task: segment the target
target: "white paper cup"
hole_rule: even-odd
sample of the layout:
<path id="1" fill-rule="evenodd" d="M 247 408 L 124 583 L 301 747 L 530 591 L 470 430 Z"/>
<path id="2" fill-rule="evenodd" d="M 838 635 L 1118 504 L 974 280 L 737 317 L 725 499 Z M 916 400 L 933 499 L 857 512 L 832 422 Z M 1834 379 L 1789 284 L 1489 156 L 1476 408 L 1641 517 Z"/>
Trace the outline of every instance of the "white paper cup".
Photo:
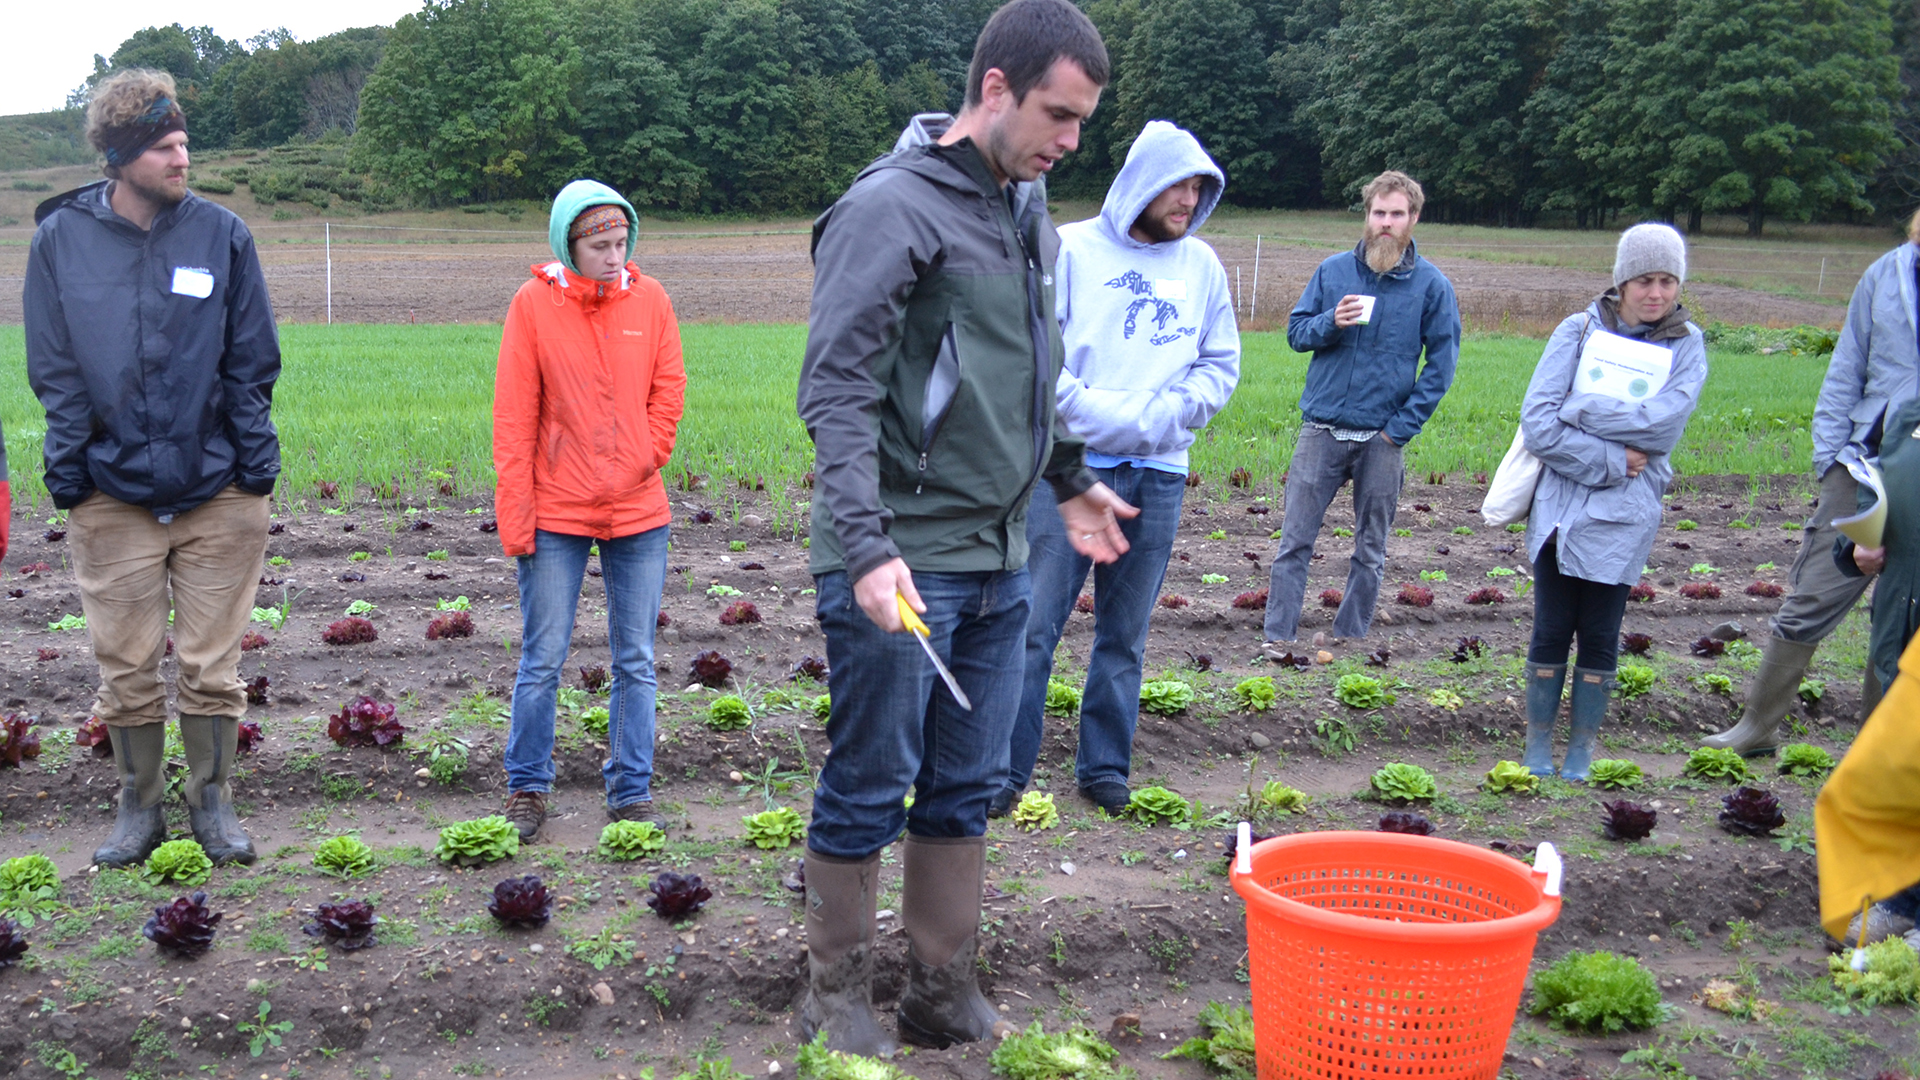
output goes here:
<path id="1" fill-rule="evenodd" d="M 1368 325 L 1371 320 L 1377 298 L 1369 295 L 1361 295 L 1357 297 L 1361 305 L 1361 311 L 1355 325 Z"/>

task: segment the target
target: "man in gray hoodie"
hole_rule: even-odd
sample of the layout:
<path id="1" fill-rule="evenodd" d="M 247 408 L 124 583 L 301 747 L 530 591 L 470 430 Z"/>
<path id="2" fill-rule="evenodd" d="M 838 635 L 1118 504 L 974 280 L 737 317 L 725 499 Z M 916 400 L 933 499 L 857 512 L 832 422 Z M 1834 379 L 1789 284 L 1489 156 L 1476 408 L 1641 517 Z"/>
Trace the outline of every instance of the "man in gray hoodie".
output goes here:
<path id="1" fill-rule="evenodd" d="M 1073 549 L 1051 490 L 1035 488 L 1027 523 L 1033 602 L 1026 633 L 1024 686 L 1014 730 L 1009 776 L 988 814 L 1002 817 L 1025 786 L 1037 761 L 1054 652 L 1090 570 L 1095 574 L 1094 633 L 1080 709 L 1076 779 L 1080 793 L 1113 815 L 1128 805 L 1131 752 L 1149 621 L 1165 574 L 1180 516 L 1188 468 L 1187 451 L 1201 428 L 1226 405 L 1239 377 L 1240 342 L 1224 269 L 1211 246 L 1193 236 L 1224 193 L 1224 176 L 1191 134 L 1166 121 L 1152 121 L 1138 135 L 1096 218 L 1064 226 L 1056 271 L 1057 311 L 1067 356 L 1056 389 L 1056 409 L 1072 434 L 1086 440 L 1088 465 L 1101 481 L 1142 512 L 1121 525 L 1130 547 L 1117 561 L 1099 566 Z"/>
<path id="2" fill-rule="evenodd" d="M 1852 297 L 1816 405 L 1811 427 L 1814 472 L 1820 483 L 1819 501 L 1803 529 L 1800 549 L 1788 573 L 1790 592 L 1772 620 L 1759 669 L 1746 687 L 1744 711 L 1738 724 L 1702 741 L 1712 747 L 1734 749 L 1749 757 L 1771 753 L 1777 745 L 1779 724 L 1795 700 L 1797 690 L 1818 646 L 1858 603 L 1873 578 L 1845 576 L 1830 557 L 1838 533 L 1831 521 L 1856 513 L 1859 487 L 1845 463 L 1877 458 L 1885 417 L 1915 395 L 1920 356 L 1916 343 L 1916 267 L 1920 262 L 1920 211 L 1908 225 L 1909 241 L 1882 256 L 1865 271 Z M 1870 666 L 1865 673 L 1860 719 L 1866 719 L 1881 692 Z"/>

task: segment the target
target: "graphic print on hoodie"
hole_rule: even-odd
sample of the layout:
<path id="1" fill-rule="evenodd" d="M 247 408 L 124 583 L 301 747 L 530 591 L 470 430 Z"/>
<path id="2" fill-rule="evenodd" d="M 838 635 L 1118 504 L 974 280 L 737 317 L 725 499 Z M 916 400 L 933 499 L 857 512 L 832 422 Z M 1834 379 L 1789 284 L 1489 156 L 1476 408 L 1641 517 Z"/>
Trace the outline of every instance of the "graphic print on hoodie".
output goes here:
<path id="1" fill-rule="evenodd" d="M 1185 474 L 1194 433 L 1224 407 L 1238 380 L 1240 347 L 1225 271 L 1210 246 L 1193 236 L 1218 204 L 1225 177 L 1191 134 L 1166 121 L 1151 121 L 1135 141 L 1096 218 L 1060 227 L 1061 253 L 1056 267 L 1057 311 L 1066 350 L 1065 364 L 1056 388 L 1059 414 L 1072 432 L 1086 440 L 1089 466 L 1108 468 L 1124 463 Z M 1152 244 L 1134 239 L 1127 232 L 1147 206 L 1166 189 L 1195 175 L 1203 180 L 1186 236 Z"/>
<path id="2" fill-rule="evenodd" d="M 1137 319 L 1144 310 L 1149 308 L 1156 330 L 1165 331 L 1170 323 L 1179 318 L 1179 310 L 1172 299 L 1186 300 L 1185 280 L 1156 281 L 1145 277 L 1137 270 L 1130 270 L 1119 277 L 1105 283 L 1108 288 L 1126 289 L 1136 297 L 1127 307 L 1123 331 L 1123 338 L 1132 339 L 1137 328 Z M 1150 340 L 1153 345 L 1168 344 L 1198 334 L 1195 326 L 1177 327 L 1170 333 L 1157 333 Z M 1158 293 L 1163 290 L 1169 295 L 1165 300 Z"/>

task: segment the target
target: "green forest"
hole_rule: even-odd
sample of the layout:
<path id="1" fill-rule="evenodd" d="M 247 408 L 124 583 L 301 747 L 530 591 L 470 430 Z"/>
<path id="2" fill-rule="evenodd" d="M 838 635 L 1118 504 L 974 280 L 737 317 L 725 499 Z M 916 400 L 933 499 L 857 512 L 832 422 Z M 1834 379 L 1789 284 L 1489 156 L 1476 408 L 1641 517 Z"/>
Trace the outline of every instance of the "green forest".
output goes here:
<path id="1" fill-rule="evenodd" d="M 1365 180 L 1386 166 L 1407 169 L 1427 186 L 1429 221 L 1596 226 L 1619 214 L 1654 215 L 1698 229 L 1703 214 L 1739 214 L 1756 236 L 1770 219 L 1860 221 L 1905 213 L 1920 196 L 1920 0 L 1638 0 L 1082 0 L 1113 54 L 1114 78 L 1081 143 L 1050 181 L 1056 196 L 1098 197 L 1145 120 L 1170 119 L 1194 131 L 1229 174 L 1228 200 L 1252 207 L 1347 206 Z M 957 108 L 973 41 L 995 0 L 431 0 L 391 27 L 361 28 L 302 43 L 279 31 L 242 43 L 178 24 L 144 29 L 101 58 L 73 101 L 112 69 L 136 65 L 168 69 L 180 81 L 196 148 L 249 148 L 313 141 L 345 150 L 343 165 L 289 180 L 371 209 L 543 199 L 574 176 L 596 176 L 656 211 L 755 214 L 807 212 L 826 206 L 916 111 Z M 47 145 L 77 147 L 72 113 L 39 116 Z"/>

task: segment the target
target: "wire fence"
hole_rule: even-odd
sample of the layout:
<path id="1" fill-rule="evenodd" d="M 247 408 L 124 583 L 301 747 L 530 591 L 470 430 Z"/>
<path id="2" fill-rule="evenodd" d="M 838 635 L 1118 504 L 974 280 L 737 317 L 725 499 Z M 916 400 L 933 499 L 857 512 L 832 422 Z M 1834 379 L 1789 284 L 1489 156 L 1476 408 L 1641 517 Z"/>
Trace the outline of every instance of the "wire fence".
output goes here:
<path id="1" fill-rule="evenodd" d="M 302 322 L 496 322 L 533 265 L 552 259 L 544 228 L 320 221 L 261 222 L 252 226 L 277 313 L 282 320 Z M 681 318 L 720 321 L 805 321 L 812 281 L 806 226 L 689 227 L 644 222 L 635 244 L 638 265 L 665 285 Z M 1455 284 L 1464 319 L 1473 327 L 1535 333 L 1548 329 L 1610 284 L 1614 234 L 1600 231 L 1490 238 L 1450 226 L 1422 226 L 1419 251 L 1439 263 Z M 1689 306 L 1728 323 L 1769 325 L 1836 324 L 1856 280 L 1881 251 L 1865 246 L 1738 242 L 1708 237 L 1690 245 Z M 1243 328 L 1280 327 L 1318 262 L 1353 243 L 1330 228 L 1327 233 L 1209 231 L 1202 235 L 1221 258 Z M 0 323 L 18 323 L 30 226 L 0 226 Z"/>

